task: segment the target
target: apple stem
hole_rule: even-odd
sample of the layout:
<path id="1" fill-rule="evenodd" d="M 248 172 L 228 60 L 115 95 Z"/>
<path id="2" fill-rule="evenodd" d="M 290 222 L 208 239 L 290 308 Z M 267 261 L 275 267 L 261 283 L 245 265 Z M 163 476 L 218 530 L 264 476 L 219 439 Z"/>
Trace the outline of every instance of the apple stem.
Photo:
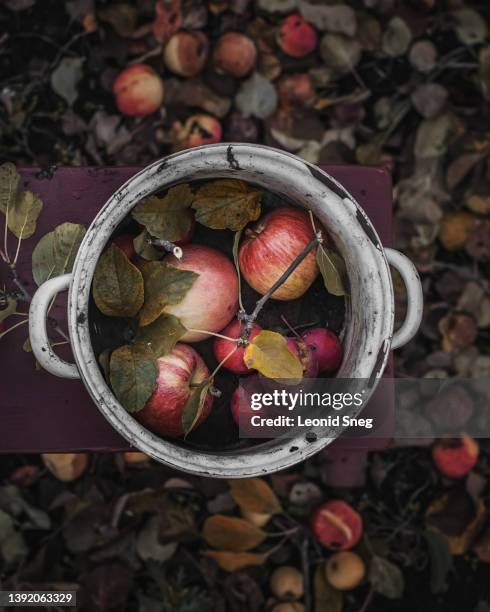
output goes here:
<path id="1" fill-rule="evenodd" d="M 210 377 L 212 379 L 214 378 L 216 374 L 221 368 L 226 361 L 238 350 L 238 346 L 235 346 L 232 351 L 226 355 L 224 359 L 220 362 L 212 373 Z"/>
<path id="2" fill-rule="evenodd" d="M 151 237 L 148 237 L 147 240 L 150 245 L 154 246 L 158 246 L 164 248 L 168 252 L 172 253 L 176 258 L 180 260 L 183 255 L 183 250 L 178 246 L 170 241 L 164 239 L 160 239 Z"/>
<path id="3" fill-rule="evenodd" d="M 320 235 L 315 235 L 315 236 L 295 259 L 285 271 L 262 297 L 257 301 L 253 312 L 249 315 L 245 313 L 238 313 L 238 319 L 246 321 L 245 329 L 242 335 L 243 341 L 247 342 L 253 327 L 253 324 L 257 318 L 261 310 L 265 304 L 273 294 L 289 277 L 308 255 L 320 242 Z"/>
<path id="4" fill-rule="evenodd" d="M 299 333 L 297 332 L 295 328 L 293 328 L 284 315 L 281 315 L 281 319 L 287 327 L 297 338 L 301 339 L 301 337 Z"/>

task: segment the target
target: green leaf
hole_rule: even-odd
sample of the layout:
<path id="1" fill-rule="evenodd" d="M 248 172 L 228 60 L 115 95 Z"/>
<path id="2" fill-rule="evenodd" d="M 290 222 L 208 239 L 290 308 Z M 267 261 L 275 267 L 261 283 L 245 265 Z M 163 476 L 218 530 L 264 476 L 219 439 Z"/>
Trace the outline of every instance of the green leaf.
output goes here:
<path id="1" fill-rule="evenodd" d="M 108 316 L 127 317 L 135 316 L 142 307 L 144 299 L 144 290 L 143 277 L 139 269 L 131 263 L 123 251 L 112 243 L 101 256 L 97 264 L 94 275 L 92 289 L 95 302 L 100 311 Z"/>
<path id="2" fill-rule="evenodd" d="M 416 159 L 434 158 L 438 158 L 446 153 L 450 139 L 454 131 L 452 118 L 449 113 L 445 113 L 434 118 L 426 119 L 419 123 L 416 134 L 414 152 Z"/>
<path id="3" fill-rule="evenodd" d="M 43 206 L 42 201 L 36 195 L 29 191 L 22 191 L 13 198 L 5 194 L 4 201 L 7 207 L 5 212 L 8 228 L 17 238 L 24 239 L 31 237 L 34 233 L 36 229 L 36 223 Z"/>
<path id="4" fill-rule="evenodd" d="M 373 589 L 377 592 L 390 599 L 400 599 L 404 590 L 404 579 L 401 570 L 395 565 L 386 559 L 378 556 L 374 556 L 371 561 L 369 571 L 369 579 Z"/>
<path id="5" fill-rule="evenodd" d="M 132 213 L 133 218 L 139 223 L 145 226 L 148 232 L 153 236 L 173 242 L 180 240 L 189 232 L 192 222 L 192 215 L 189 209 L 192 203 L 193 198 L 193 194 L 188 184 L 182 184 L 169 189 L 168 193 L 162 198 L 155 196 L 147 197 L 137 204 Z"/>
<path id="6" fill-rule="evenodd" d="M 320 247 L 317 250 L 316 259 L 327 290 L 330 293 L 337 296 L 343 296 L 347 293 L 343 279 L 346 277 L 346 270 L 345 263 L 341 256 L 331 249 Z"/>
<path id="7" fill-rule="evenodd" d="M 199 275 L 194 272 L 180 269 L 167 263 L 159 262 L 148 262 L 143 266 L 142 271 L 144 282 L 144 303 L 139 316 L 140 325 L 145 326 L 151 323 L 162 314 L 166 306 L 180 303 Z"/>
<path id="8" fill-rule="evenodd" d="M 141 344 L 121 346 L 113 352 L 110 359 L 110 382 L 115 396 L 128 412 L 133 413 L 142 409 L 154 390 L 158 373 L 158 366 L 155 356 L 150 348 Z"/>
<path id="9" fill-rule="evenodd" d="M 332 33 L 326 33 L 322 38 L 320 44 L 320 54 L 327 67 L 332 69 L 338 75 L 343 75 L 349 73 L 357 64 L 361 58 L 362 50 L 358 41 L 354 39 L 346 37 L 340 34 Z"/>
<path id="10" fill-rule="evenodd" d="M 157 358 L 167 354 L 171 351 L 179 340 L 187 331 L 176 316 L 167 313 L 163 313 L 151 323 L 143 327 L 139 328 L 135 337 L 135 341 L 143 344 L 149 347 L 153 352 Z"/>
<path id="11" fill-rule="evenodd" d="M 59 63 L 51 75 L 51 86 L 56 93 L 66 101 L 71 107 L 78 96 L 78 85 L 83 76 L 83 64 L 86 58 L 80 57 L 64 57 Z"/>
<path id="12" fill-rule="evenodd" d="M 247 117 L 251 115 L 259 119 L 265 119 L 273 115 L 277 107 L 278 101 L 277 92 L 273 84 L 258 72 L 254 72 L 247 80 L 243 81 L 235 98 L 235 102 L 238 109 L 241 112 Z"/>
<path id="13" fill-rule="evenodd" d="M 243 229 L 248 222 L 256 220 L 260 217 L 261 208 L 260 204 L 262 192 L 251 188 L 244 181 L 231 179 L 220 179 L 207 183 L 199 188 L 192 205 L 196 212 L 196 220 L 202 224 L 213 229 L 228 229 L 235 231 Z"/>
<path id="14" fill-rule="evenodd" d="M 478 12 L 470 8 L 462 8 L 451 13 L 455 23 L 455 31 L 458 38 L 463 44 L 470 45 L 478 44 L 484 41 L 488 33 L 488 29 L 484 19 Z"/>
<path id="15" fill-rule="evenodd" d="M 78 250 L 86 231 L 82 225 L 70 223 L 63 223 L 42 237 L 37 244 L 32 254 L 32 264 L 33 276 L 36 283 L 40 285 L 50 278 L 66 273 L 71 272 Z"/>
<path id="16" fill-rule="evenodd" d="M 446 589 L 446 582 L 447 576 L 452 566 L 452 557 L 448 543 L 446 539 L 435 531 L 428 530 L 423 533 L 428 543 L 431 569 L 431 575 L 430 588 L 432 593 L 437 594 Z"/>
<path id="17" fill-rule="evenodd" d="M 196 388 L 185 404 L 182 415 L 182 426 L 185 436 L 193 430 L 202 414 L 202 413 L 208 392 L 213 383 L 213 379 L 209 378 L 201 382 Z"/>
<path id="18" fill-rule="evenodd" d="M 244 361 L 248 368 L 257 370 L 268 378 L 300 381 L 303 376 L 303 367 L 298 357 L 289 350 L 286 340 L 281 334 L 267 330 L 263 330 L 249 343 L 244 352 Z"/>
<path id="19" fill-rule="evenodd" d="M 0 165 L 0 210 L 4 213 L 13 205 L 17 196 L 18 185 L 20 180 L 20 177 L 14 164 L 10 162 Z"/>
<path id="20" fill-rule="evenodd" d="M 7 513 L 0 509 L 0 554 L 5 564 L 9 565 L 18 563 L 24 559 L 28 553 L 28 549 L 22 535 L 15 528 L 13 520 Z"/>
<path id="21" fill-rule="evenodd" d="M 391 18 L 384 32 L 382 40 L 382 48 L 385 53 L 391 57 L 397 57 L 405 54 L 408 50 L 412 37 L 412 32 L 404 20 L 396 16 Z"/>
<path id="22" fill-rule="evenodd" d="M 133 243 L 135 251 L 139 256 L 149 261 L 153 261 L 157 260 L 162 259 L 165 254 L 164 252 L 158 250 L 152 245 L 148 241 L 149 236 L 148 231 L 144 230 L 133 239 Z"/>

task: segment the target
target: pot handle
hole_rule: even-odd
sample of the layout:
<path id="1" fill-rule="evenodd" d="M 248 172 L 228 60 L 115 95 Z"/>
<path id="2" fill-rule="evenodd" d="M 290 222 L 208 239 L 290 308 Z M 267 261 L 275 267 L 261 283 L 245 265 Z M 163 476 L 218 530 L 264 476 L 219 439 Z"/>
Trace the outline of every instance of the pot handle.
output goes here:
<path id="1" fill-rule="evenodd" d="M 416 268 L 409 258 L 400 252 L 390 248 L 385 248 L 385 254 L 389 264 L 399 272 L 405 284 L 407 292 L 407 311 L 405 320 L 400 328 L 394 333 L 391 344 L 392 349 L 398 348 L 409 342 L 417 332 L 422 320 L 423 310 L 423 294 L 421 282 Z"/>
<path id="2" fill-rule="evenodd" d="M 48 338 L 46 322 L 51 301 L 59 292 L 65 290 L 70 286 L 72 274 L 65 274 L 45 281 L 37 290 L 32 299 L 29 311 L 29 334 L 32 350 L 37 360 L 42 367 L 53 375 L 63 378 L 76 379 L 80 378 L 77 366 L 66 362 L 56 355 L 52 349 Z"/>

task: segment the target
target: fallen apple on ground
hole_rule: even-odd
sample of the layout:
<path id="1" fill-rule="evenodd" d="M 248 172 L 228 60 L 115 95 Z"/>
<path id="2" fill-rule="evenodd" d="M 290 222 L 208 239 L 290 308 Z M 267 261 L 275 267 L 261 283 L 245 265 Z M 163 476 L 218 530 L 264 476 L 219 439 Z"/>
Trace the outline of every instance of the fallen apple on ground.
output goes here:
<path id="1" fill-rule="evenodd" d="M 113 91 L 119 111 L 124 114 L 132 116 L 143 116 L 151 114 L 157 110 L 162 104 L 164 96 L 164 88 L 163 81 L 153 68 L 144 64 L 138 64 L 127 68 L 122 71 L 115 80 L 113 84 Z"/>
<path id="2" fill-rule="evenodd" d="M 182 419 L 185 405 L 197 386 L 209 377 L 210 373 L 206 365 L 194 348 L 183 343 L 178 343 L 171 352 L 157 360 L 158 366 L 158 373 L 155 390 L 143 408 L 134 415 L 139 422 L 153 432 L 166 437 L 179 437 L 184 434 Z M 213 402 L 213 396 L 208 393 L 205 399 L 201 415 L 196 425 L 200 425 L 210 414 Z"/>
<path id="3" fill-rule="evenodd" d="M 477 461 L 479 456 L 479 444 L 475 439 L 465 434 L 459 437 L 441 439 L 433 446 L 432 455 L 435 464 L 439 471 L 445 476 L 456 479 L 464 477 L 473 468 Z"/>
<path id="4" fill-rule="evenodd" d="M 363 523 L 360 514 L 347 503 L 341 500 L 331 500 L 321 505 L 314 513 L 311 520 L 312 531 L 319 542 L 326 547 L 332 550 L 346 550 L 355 546 L 360 540 L 363 530 Z"/>
<path id="5" fill-rule="evenodd" d="M 184 249 L 183 257 L 179 260 L 173 255 L 166 256 L 162 261 L 180 269 L 193 271 L 199 275 L 193 285 L 189 290 L 182 301 L 177 304 L 165 307 L 165 312 L 178 317 L 183 325 L 189 330 L 183 337 L 183 341 L 194 342 L 206 339 L 211 336 L 201 331 L 190 330 L 204 330 L 210 332 L 218 332 L 224 328 L 236 314 L 238 306 L 238 278 L 232 262 L 223 254 L 215 249 L 203 245 L 191 244 Z"/>
<path id="6" fill-rule="evenodd" d="M 310 217 L 306 211 L 290 207 L 280 207 L 269 212 L 250 228 L 245 231 L 245 237 L 240 246 L 238 257 L 240 269 L 247 283 L 260 294 L 264 295 L 273 285 L 315 237 Z M 318 275 L 319 271 L 316 261 L 316 246 L 291 274 L 283 284 L 273 293 L 272 298 L 285 301 L 292 300 L 300 297 L 306 292 Z"/>

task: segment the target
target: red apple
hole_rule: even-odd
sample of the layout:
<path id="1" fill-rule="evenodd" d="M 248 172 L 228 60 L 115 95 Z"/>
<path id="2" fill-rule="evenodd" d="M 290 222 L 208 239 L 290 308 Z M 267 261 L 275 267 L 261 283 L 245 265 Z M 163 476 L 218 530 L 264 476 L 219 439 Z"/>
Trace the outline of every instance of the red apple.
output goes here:
<path id="1" fill-rule="evenodd" d="M 252 409 L 251 404 L 251 394 L 262 390 L 260 377 L 256 374 L 244 380 L 241 383 L 235 390 L 231 398 L 230 405 L 233 418 L 236 424 L 240 426 L 240 416 L 242 417 L 242 424 L 247 425 L 250 418 L 254 415 L 263 413 L 263 408 L 260 412 Z"/>
<path id="2" fill-rule="evenodd" d="M 290 56 L 298 58 L 303 57 L 314 51 L 317 45 L 318 40 L 318 36 L 316 31 L 298 12 L 285 18 L 281 25 L 278 36 L 278 43 L 284 53 Z"/>
<path id="3" fill-rule="evenodd" d="M 479 444 L 475 439 L 466 434 L 464 434 L 459 437 L 451 438 L 444 438 L 438 441 L 433 448 L 432 455 L 435 464 L 440 472 L 445 476 L 456 479 L 464 477 L 473 468 L 477 461 L 479 456 Z"/>
<path id="4" fill-rule="evenodd" d="M 172 124 L 171 135 L 174 150 L 176 151 L 208 144 L 219 143 L 222 137 L 222 127 L 218 119 L 210 115 L 202 114 L 190 116 L 184 123 L 176 121 Z"/>
<path id="5" fill-rule="evenodd" d="M 289 350 L 298 357 L 303 366 L 303 374 L 304 378 L 315 378 L 318 373 L 318 362 L 315 350 L 300 338 L 292 337 L 287 337 L 286 339 Z"/>
<path id="6" fill-rule="evenodd" d="M 306 331 L 302 334 L 302 338 L 307 344 L 315 349 L 319 371 L 328 373 L 336 371 L 339 367 L 342 361 L 343 355 L 343 349 L 336 334 L 325 328 L 313 328 Z"/>
<path id="7" fill-rule="evenodd" d="M 181 76 L 188 77 L 196 76 L 203 68 L 206 62 L 209 47 L 207 37 L 201 32 L 178 31 L 170 39 L 167 44 L 164 51 L 164 60 L 168 69 Z"/>
<path id="8" fill-rule="evenodd" d="M 355 546 L 360 540 L 363 530 L 363 523 L 361 515 L 347 503 L 341 500 L 331 500 L 321 505 L 314 513 L 311 520 L 311 527 L 315 536 L 320 543 L 331 550 L 346 550 Z"/>
<path id="9" fill-rule="evenodd" d="M 255 66 L 257 55 L 257 51 L 254 42 L 248 37 L 243 34 L 236 32 L 227 32 L 218 39 L 213 55 L 213 61 L 217 72 L 224 73 L 234 77 L 239 78 L 246 76 Z"/>
<path id="10" fill-rule="evenodd" d="M 190 289 L 180 303 L 166 307 L 164 311 L 178 317 L 187 329 L 201 330 L 213 332 L 218 332 L 224 328 L 236 314 L 238 306 L 238 279 L 234 265 L 224 254 L 212 248 L 203 245 L 191 244 L 184 247 L 182 259 L 178 260 L 174 255 L 167 255 L 162 261 L 184 270 L 191 270 L 199 275 Z M 211 335 L 201 332 L 188 331 L 181 340 L 193 342 L 208 339 Z"/>
<path id="11" fill-rule="evenodd" d="M 111 241 L 121 249 L 130 260 L 137 254 L 134 247 L 134 241 L 133 243 L 134 237 L 130 234 L 122 234 Z"/>
<path id="12" fill-rule="evenodd" d="M 242 374 L 249 373 L 253 371 L 246 366 L 243 360 L 245 347 L 239 347 L 223 365 L 223 367 L 237 374 Z M 223 338 L 216 338 L 214 342 L 214 353 L 218 362 L 223 361 L 232 351 L 237 344 Z M 236 319 L 235 319 L 219 333 L 232 338 L 238 338 L 241 334 L 243 327 L 246 324 Z M 254 323 L 249 338 L 251 341 L 262 329 L 258 324 Z"/>
<path id="13" fill-rule="evenodd" d="M 182 420 L 183 410 L 188 399 L 194 391 L 194 387 L 209 377 L 210 373 L 206 365 L 194 348 L 182 343 L 177 343 L 171 352 L 157 360 L 159 369 L 155 390 L 145 405 L 143 409 L 135 414 L 135 418 L 143 425 L 153 432 L 165 437 L 178 437 L 183 435 Z M 205 402 L 202 414 L 197 424 L 201 424 L 209 415 L 213 402 L 213 396 L 208 393 Z"/>
<path id="14" fill-rule="evenodd" d="M 163 82 L 159 75 L 151 67 L 144 64 L 137 64 L 123 70 L 118 76 L 113 84 L 113 92 L 116 97 L 117 106 L 121 113 L 132 116 L 143 116 L 151 114 L 157 110 L 162 104 L 164 96 L 164 87 Z"/>
<path id="15" fill-rule="evenodd" d="M 240 269 L 245 279 L 252 288 L 264 295 L 287 269 L 295 259 L 315 236 L 309 216 L 306 211 L 290 207 L 282 207 L 272 210 L 245 232 L 246 235 L 239 248 L 239 261 Z M 316 261 L 316 247 L 306 257 L 283 284 L 275 291 L 272 297 L 278 300 L 288 301 L 298 298 L 304 294 L 311 285 L 317 276 L 319 271 Z"/>

